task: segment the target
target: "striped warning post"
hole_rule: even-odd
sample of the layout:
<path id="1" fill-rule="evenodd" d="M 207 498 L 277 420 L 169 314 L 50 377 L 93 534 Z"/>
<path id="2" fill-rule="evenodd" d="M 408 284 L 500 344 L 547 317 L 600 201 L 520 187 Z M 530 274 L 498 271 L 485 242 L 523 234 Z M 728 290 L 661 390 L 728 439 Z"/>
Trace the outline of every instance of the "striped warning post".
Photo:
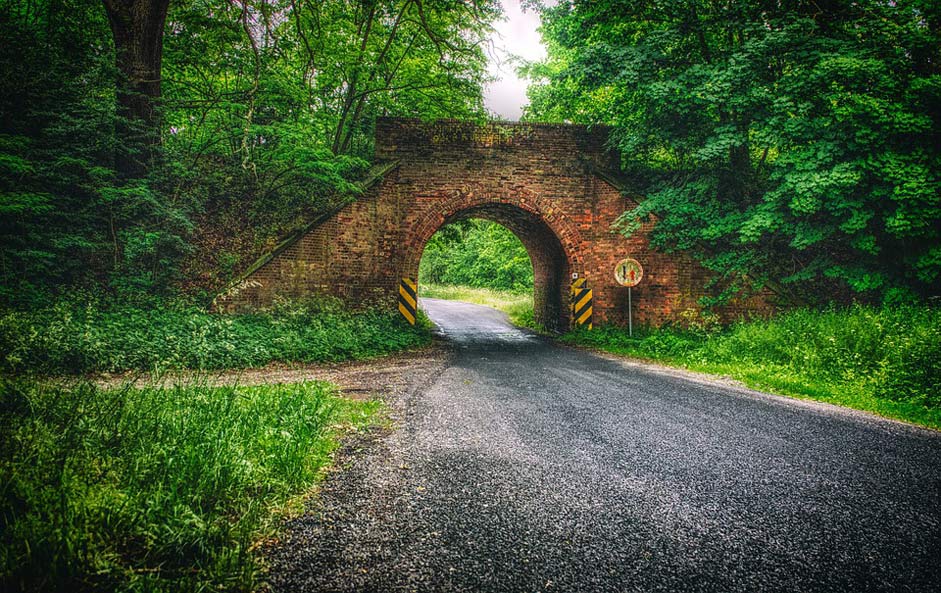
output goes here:
<path id="1" fill-rule="evenodd" d="M 570 314 L 574 324 L 575 314 L 576 294 L 579 289 L 587 286 L 585 278 L 578 278 L 572 281 L 570 292 L 570 300 L 569 304 Z"/>
<path id="2" fill-rule="evenodd" d="M 572 281 L 572 291 L 574 292 L 576 289 L 581 288 L 585 286 L 587 282 L 585 278 L 579 278 Z"/>
<path id="3" fill-rule="evenodd" d="M 415 325 L 416 321 L 417 307 L 417 288 L 416 283 L 409 278 L 402 278 L 399 286 L 398 305 L 398 310 L 411 325 Z"/>
<path id="4" fill-rule="evenodd" d="M 592 302 L 593 298 L 592 291 L 584 279 L 576 279 L 572 285 L 572 318 L 574 323 L 578 326 L 583 326 L 592 329 Z"/>

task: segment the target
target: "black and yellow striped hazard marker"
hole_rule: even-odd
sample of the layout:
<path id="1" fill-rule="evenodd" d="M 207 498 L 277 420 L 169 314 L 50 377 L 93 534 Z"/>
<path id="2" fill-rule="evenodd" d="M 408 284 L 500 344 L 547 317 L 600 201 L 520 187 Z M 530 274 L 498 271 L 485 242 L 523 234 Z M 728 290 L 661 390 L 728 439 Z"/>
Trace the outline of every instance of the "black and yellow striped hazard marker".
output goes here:
<path id="1" fill-rule="evenodd" d="M 409 278 L 402 278 L 399 286 L 398 303 L 398 310 L 411 325 L 415 325 L 417 312 L 417 285 Z"/>
<path id="2" fill-rule="evenodd" d="M 572 316 L 574 323 L 578 326 L 583 326 L 592 329 L 592 316 L 593 308 L 592 304 L 593 298 L 592 291 L 584 279 L 576 279 L 572 284 Z"/>
<path id="3" fill-rule="evenodd" d="M 582 278 L 574 279 L 571 286 L 572 305 L 574 308 L 574 299 L 576 290 L 580 289 L 587 286 L 586 279 Z"/>
<path id="4" fill-rule="evenodd" d="M 583 278 L 580 278 L 573 280 L 570 291 L 570 300 L 569 304 L 570 314 L 574 323 L 575 306 L 575 302 L 576 292 L 581 288 L 586 286 L 586 280 Z"/>

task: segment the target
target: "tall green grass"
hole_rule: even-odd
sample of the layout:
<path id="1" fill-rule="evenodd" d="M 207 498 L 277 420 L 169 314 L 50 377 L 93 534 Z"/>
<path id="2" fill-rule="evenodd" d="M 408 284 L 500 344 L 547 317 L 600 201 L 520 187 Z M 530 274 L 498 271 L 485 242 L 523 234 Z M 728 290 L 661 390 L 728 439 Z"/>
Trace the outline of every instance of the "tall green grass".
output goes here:
<path id="1" fill-rule="evenodd" d="M 9 372 L 36 371 L 46 373 L 114 372 L 135 369 L 147 370 L 172 368 L 211 369 L 256 367 L 272 362 L 313 362 L 366 358 L 426 344 L 430 338 L 426 326 L 410 327 L 393 311 L 347 312 L 337 301 L 319 305 L 285 304 L 271 311 L 240 315 L 215 315 L 198 308 L 172 304 L 161 308 L 64 301 L 39 310 L 0 312 L 0 369 Z"/>
<path id="2" fill-rule="evenodd" d="M 700 371 L 728 375 L 757 388 L 827 401 L 941 429 L 941 309 L 923 306 L 910 306 L 878 308 L 854 306 L 849 308 L 822 311 L 796 310 L 768 320 L 742 321 L 724 329 L 704 326 L 697 330 L 669 328 L 640 330 L 633 339 L 621 328 L 602 327 L 591 331 L 576 331 L 564 337 L 566 341 L 639 357 L 663 361 Z"/>
<path id="3" fill-rule="evenodd" d="M 334 396 L 328 384 L 319 382 L 255 387 L 211 387 L 201 383 L 165 388 L 103 390 L 92 384 L 50 385 L 21 379 L 0 381 L 0 590 L 61 591 L 249 591 L 258 585 L 259 565 L 252 549 L 271 532 L 280 513 L 293 498 L 309 490 L 336 445 L 336 424 L 358 427 L 368 422 L 379 404 L 353 402 Z"/>

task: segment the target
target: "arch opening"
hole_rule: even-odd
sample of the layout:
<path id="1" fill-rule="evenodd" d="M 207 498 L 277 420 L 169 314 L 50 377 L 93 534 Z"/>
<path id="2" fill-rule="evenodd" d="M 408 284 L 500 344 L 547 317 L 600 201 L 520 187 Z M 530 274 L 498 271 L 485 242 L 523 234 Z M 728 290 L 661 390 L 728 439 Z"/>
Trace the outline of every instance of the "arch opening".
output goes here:
<path id="1" fill-rule="evenodd" d="M 570 274 L 571 262 L 560 240 L 550 226 L 537 214 L 511 204 L 501 203 L 486 203 L 461 210 L 443 218 L 440 223 L 420 238 L 420 248 L 417 252 L 417 258 L 408 266 L 417 278 L 419 265 L 429 240 L 441 229 L 451 224 L 468 219 L 479 219 L 497 223 L 511 232 L 524 247 L 532 268 L 533 321 L 549 330 L 566 330 L 569 324 L 569 314 L 566 297 L 568 293 L 567 280 Z"/>

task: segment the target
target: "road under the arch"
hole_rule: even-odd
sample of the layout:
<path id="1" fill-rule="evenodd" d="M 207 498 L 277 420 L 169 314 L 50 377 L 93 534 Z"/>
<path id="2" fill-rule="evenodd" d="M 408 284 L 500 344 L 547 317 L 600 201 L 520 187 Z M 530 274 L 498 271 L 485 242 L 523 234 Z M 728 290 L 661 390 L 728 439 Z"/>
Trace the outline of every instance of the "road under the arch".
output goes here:
<path id="1" fill-rule="evenodd" d="M 454 350 L 453 359 L 436 376 L 391 405 L 399 428 L 365 444 L 348 467 L 327 481 L 321 499 L 307 515 L 289 524 L 287 537 L 271 559 L 274 590 L 345 591 L 937 591 L 941 578 L 941 434 L 837 408 L 769 396 L 664 370 L 628 364 L 560 346 L 510 325 L 502 314 L 486 307 L 426 299 L 422 306 Z"/>

